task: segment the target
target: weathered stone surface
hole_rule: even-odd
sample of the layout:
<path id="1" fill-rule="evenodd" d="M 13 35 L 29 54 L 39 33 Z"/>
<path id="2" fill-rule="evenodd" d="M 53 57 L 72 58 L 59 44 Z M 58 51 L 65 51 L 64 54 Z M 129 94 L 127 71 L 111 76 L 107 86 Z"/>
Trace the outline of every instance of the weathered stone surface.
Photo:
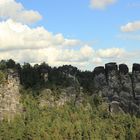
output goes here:
<path id="1" fill-rule="evenodd" d="M 8 75 L 6 79 L 5 78 L 5 82 L 1 85 L 0 86 L 0 120 L 3 120 L 4 117 L 7 117 L 10 121 L 15 115 L 15 114 L 19 113 L 21 109 L 20 101 L 19 84 L 19 78 L 17 74 L 18 73 L 16 73 L 12 70 L 8 70 Z"/>
<path id="2" fill-rule="evenodd" d="M 109 109 L 111 113 L 124 113 L 124 111 L 122 109 L 119 104 L 120 104 L 120 103 L 116 101 L 112 101 L 109 106 L 110 109 Z"/>
<path id="3" fill-rule="evenodd" d="M 135 98 L 139 98 L 140 92 L 140 64 L 133 64 L 132 77 L 133 86 L 134 96 Z M 139 102 L 139 104 L 140 104 L 140 103 Z"/>
<path id="4" fill-rule="evenodd" d="M 45 89 L 42 91 L 41 92 L 39 99 L 40 108 L 41 107 L 47 106 L 50 107 L 54 107 L 58 106 L 57 107 L 65 105 L 67 103 L 72 101 L 75 102 L 75 105 L 79 104 L 78 105 L 82 102 L 83 99 L 82 96 L 83 93 L 81 88 L 79 96 L 77 96 L 77 92 L 74 87 L 68 87 L 64 89 L 59 89 L 59 91 L 53 91 L 49 89 Z"/>
<path id="5" fill-rule="evenodd" d="M 106 97 L 108 93 L 107 79 L 106 78 L 105 71 L 104 67 L 97 67 L 96 69 L 95 67 L 94 74 L 94 78 L 93 82 L 94 88 L 94 92 L 95 92 L 100 95 L 104 97 Z M 99 69 L 99 73 L 98 71 Z"/>
<path id="6" fill-rule="evenodd" d="M 119 67 L 119 72 L 123 74 L 128 74 L 129 72 L 128 66 L 125 64 L 120 64 Z"/>
<path id="7" fill-rule="evenodd" d="M 82 92 L 82 87 L 81 89 L 80 84 L 77 78 L 75 77 L 77 76 L 72 75 L 69 73 L 63 73 L 63 75 L 67 80 L 67 86 L 64 88 L 59 88 L 55 90 L 46 89 L 42 91 L 41 92 L 39 100 L 40 104 L 41 107 L 46 106 L 52 107 L 57 106 L 62 106 L 66 104 L 68 102 L 72 101 L 76 104 L 80 104 L 80 103 L 82 100 L 81 96 Z"/>
<path id="8" fill-rule="evenodd" d="M 102 66 L 98 67 L 95 68 L 93 73 L 95 74 L 93 75 L 98 75 L 102 73 L 103 74 L 105 74 L 105 68 Z"/>
<path id="9" fill-rule="evenodd" d="M 107 85 L 107 83 L 106 79 L 105 74 L 101 73 L 99 75 L 95 75 L 94 80 L 94 84 L 95 88 L 97 88 L 98 89 Z"/>
<path id="10" fill-rule="evenodd" d="M 118 67 L 116 63 L 109 63 L 105 65 L 106 76 L 108 84 L 109 92 L 112 92 L 112 97 L 114 94 L 115 93 L 119 93 L 120 91 L 120 82 L 118 70 Z"/>
<path id="11" fill-rule="evenodd" d="M 133 68 L 132 73 L 129 73 L 129 70 L 127 65 L 125 64 L 120 64 L 118 70 L 118 67 L 116 63 L 109 63 L 105 64 L 105 70 L 104 67 L 99 67 L 95 68 L 94 73 L 94 82 L 95 94 L 101 95 L 105 98 L 108 98 L 109 103 L 113 103 L 113 108 L 118 108 L 117 110 L 120 108 L 125 112 L 127 112 L 132 113 L 137 115 L 140 114 L 140 64 L 133 64 Z M 119 112 L 118 111 L 114 111 L 117 112 Z"/>
<path id="12" fill-rule="evenodd" d="M 105 69 L 107 73 L 114 70 L 115 71 L 119 70 L 118 69 L 118 67 L 116 63 L 112 62 L 113 63 L 109 63 L 105 64 Z"/>
<path id="13" fill-rule="evenodd" d="M 138 71 L 140 72 L 140 64 L 134 63 L 133 66 L 133 72 Z"/>
<path id="14" fill-rule="evenodd" d="M 133 64 L 133 68 L 132 73 L 129 73 L 129 71 L 128 66 L 124 64 L 120 64 L 118 70 L 118 67 L 116 63 L 107 63 L 104 68 L 103 66 L 95 68 L 93 72 L 93 76 L 94 94 L 98 94 L 100 96 L 104 97 L 105 100 L 110 103 L 110 107 L 112 107 L 112 112 L 128 112 L 133 114 L 140 115 L 140 64 Z M 4 119 L 4 116 L 9 116 L 7 117 L 11 118 L 20 110 L 21 106 L 19 102 L 20 98 L 19 89 L 20 84 L 19 83 L 19 79 L 18 75 L 14 71 L 10 70 L 9 69 L 7 78 L 5 78 L 4 83 L 0 85 L 0 119 Z M 47 104 L 49 106 L 61 106 L 68 102 L 72 100 L 79 105 L 81 101 L 82 102 L 81 89 L 80 84 L 76 76 L 71 75 L 66 73 L 65 76 L 66 76 L 69 83 L 68 87 L 64 89 L 59 89 L 59 92 L 57 92 L 61 95 L 57 98 L 52 95 L 56 95 L 56 93 L 54 93 L 49 89 L 43 90 L 40 96 L 40 106 L 43 106 Z M 46 78 L 48 77 L 47 75 Z"/>

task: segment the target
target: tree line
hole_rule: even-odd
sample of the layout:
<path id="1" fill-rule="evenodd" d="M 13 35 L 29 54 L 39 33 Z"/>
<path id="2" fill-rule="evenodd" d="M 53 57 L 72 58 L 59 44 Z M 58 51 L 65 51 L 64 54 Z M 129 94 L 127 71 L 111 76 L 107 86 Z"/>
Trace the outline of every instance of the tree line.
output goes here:
<path id="1" fill-rule="evenodd" d="M 82 86 L 85 92 L 92 92 L 93 86 L 93 72 L 89 71 L 82 71 L 78 69 L 78 68 L 71 65 L 65 65 L 58 67 L 52 67 L 48 65 L 48 64 L 44 62 L 40 64 L 31 65 L 30 63 L 25 63 L 22 65 L 18 63 L 11 59 L 7 60 L 1 60 L 0 63 L 0 70 L 13 69 L 18 72 L 20 80 L 21 85 L 22 85 L 26 88 L 31 88 L 35 89 L 40 88 L 54 88 L 71 86 L 70 83 L 70 76 L 76 78 L 79 82 L 81 87 Z"/>

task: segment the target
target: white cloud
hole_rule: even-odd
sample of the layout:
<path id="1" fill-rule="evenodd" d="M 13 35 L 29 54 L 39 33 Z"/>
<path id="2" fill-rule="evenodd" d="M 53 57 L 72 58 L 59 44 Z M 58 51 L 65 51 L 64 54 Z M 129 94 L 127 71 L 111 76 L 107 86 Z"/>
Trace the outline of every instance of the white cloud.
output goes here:
<path id="1" fill-rule="evenodd" d="M 1 22 L 0 23 L 0 52 L 0 59 L 7 59 L 11 58 L 19 62 L 23 62 L 25 61 L 33 63 L 39 63 L 43 61 L 47 61 L 49 64 L 53 65 L 66 64 L 64 63 L 83 65 L 84 62 L 85 64 L 85 61 L 88 61 L 90 56 L 92 52 L 92 48 L 88 46 L 84 46 L 81 50 L 74 50 L 73 47 L 77 46 L 82 47 L 81 44 L 82 44 L 79 40 L 66 38 L 61 34 L 53 34 L 42 27 L 31 28 L 28 26 L 24 24 L 17 22 L 16 22 L 11 19 L 9 19 L 9 20 Z"/>
<path id="2" fill-rule="evenodd" d="M 105 65 L 103 63 L 103 59 L 99 58 L 101 57 L 97 57 L 92 60 L 94 65 L 96 66 L 103 65 Z"/>
<path id="3" fill-rule="evenodd" d="M 80 49 L 81 54 L 85 57 L 92 57 L 93 56 L 95 52 L 92 47 L 91 47 L 87 45 L 86 45 Z"/>
<path id="4" fill-rule="evenodd" d="M 136 21 L 134 22 L 130 22 L 125 25 L 121 26 L 121 31 L 126 32 L 132 32 L 140 30 L 140 21 Z"/>
<path id="5" fill-rule="evenodd" d="M 139 54 L 134 53 L 130 55 L 124 50 L 120 48 L 113 48 L 94 50 L 93 47 L 86 44 L 79 40 L 66 38 L 60 33 L 56 34 L 51 33 L 43 27 L 38 27 L 32 28 L 26 23 L 33 23 L 41 19 L 41 15 L 36 11 L 30 10 L 26 10 L 21 3 L 19 3 L 14 0 L 0 0 L 0 17 L 3 21 L 0 22 L 0 59 L 9 59 L 11 58 L 20 63 L 27 62 L 34 64 L 35 63 L 40 63 L 44 61 L 48 63 L 49 65 L 54 66 L 58 66 L 66 64 L 70 64 L 84 70 L 88 69 L 92 70 L 94 66 L 103 65 L 105 63 L 113 60 L 117 62 L 123 62 L 124 58 L 124 56 L 129 56 L 129 60 L 135 56 L 139 56 Z M 103 9 L 110 4 L 114 4 L 115 0 L 91 0 L 91 4 L 93 8 Z M 128 62 L 126 60 L 124 62 Z"/>
<path id="6" fill-rule="evenodd" d="M 69 39 L 64 37 L 61 33 L 55 34 L 52 33 L 48 31 L 43 27 L 40 27 L 32 28 L 24 24 L 9 19 L 9 20 L 1 22 L 0 23 L 0 59 L 9 59 L 11 58 L 18 62 L 23 63 L 23 62 L 36 63 L 40 63 L 44 61 L 48 63 L 49 65 L 54 66 L 58 66 L 66 64 L 70 64 L 76 66 L 81 69 L 88 69 L 92 70 L 94 66 L 102 65 L 106 62 L 112 61 L 113 60 L 118 62 L 122 62 L 123 59 L 126 54 L 125 50 L 124 50 L 120 48 L 112 48 L 95 50 L 90 46 L 85 43 L 85 44 L 80 42 L 82 41 L 75 39 Z M 130 57 L 128 58 L 133 58 L 134 55 Z"/>
<path id="7" fill-rule="evenodd" d="M 91 8 L 96 9 L 104 9 L 109 5 L 113 4 L 117 1 L 115 0 L 90 0 L 90 4 Z"/>
<path id="8" fill-rule="evenodd" d="M 121 57 L 125 54 L 125 50 L 121 48 L 110 48 L 108 49 L 101 49 L 97 51 L 98 56 L 100 56 L 102 58 L 117 58 Z"/>
<path id="9" fill-rule="evenodd" d="M 56 46 L 60 47 L 71 46 L 75 46 L 80 44 L 80 41 L 78 40 L 72 39 L 68 39 L 64 38 L 62 34 L 58 34 L 54 35 L 43 27 L 30 28 L 29 26 L 14 21 L 10 19 L 9 20 L 1 22 L 0 23 L 0 41 L 1 45 L 0 46 L 0 50 L 7 50 L 12 49 L 10 50 L 17 49 L 37 49 L 51 47 Z"/>
<path id="10" fill-rule="evenodd" d="M 24 23 L 33 23 L 41 19 L 42 17 L 37 11 L 31 10 L 26 10 L 21 3 L 19 3 L 14 0 L 0 0 L 0 18 L 2 19 L 6 19 L 11 18 L 16 21 L 18 21 Z"/>

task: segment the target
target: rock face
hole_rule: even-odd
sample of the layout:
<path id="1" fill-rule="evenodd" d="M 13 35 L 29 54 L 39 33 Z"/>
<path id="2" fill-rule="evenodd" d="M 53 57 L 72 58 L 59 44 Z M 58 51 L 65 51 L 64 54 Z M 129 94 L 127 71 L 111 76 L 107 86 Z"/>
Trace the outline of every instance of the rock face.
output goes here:
<path id="1" fill-rule="evenodd" d="M 123 110 L 124 112 L 128 112 L 132 114 L 140 115 L 140 64 L 133 64 L 133 69 L 131 74 L 126 64 L 120 64 L 118 67 L 116 63 L 109 63 L 105 65 L 105 69 L 104 67 L 98 67 L 94 69 L 94 89 L 96 94 L 101 95 L 107 99 L 111 106 L 109 106 L 113 108 L 111 109 L 113 113 L 114 104 L 115 102 L 115 108 L 118 108 L 119 110 Z"/>
<path id="2" fill-rule="evenodd" d="M 140 64 L 134 64 L 133 67 L 133 73 L 132 71 L 133 75 L 132 74 L 133 78 L 132 76 L 133 81 L 134 95 L 134 96 L 136 99 L 140 99 Z"/>
<path id="3" fill-rule="evenodd" d="M 82 96 L 83 94 L 82 90 L 81 88 L 80 94 L 81 95 L 77 96 L 77 91 L 74 91 L 76 90 L 72 87 L 70 87 L 63 89 L 59 89 L 59 91 L 53 91 L 49 89 L 44 89 L 43 92 L 42 90 L 40 95 L 39 98 L 39 103 L 40 107 L 48 106 L 49 107 L 57 107 L 55 106 L 59 107 L 63 106 L 67 103 L 71 103 L 69 102 L 74 101 L 75 106 L 76 105 L 80 105 L 81 104 L 83 100 Z M 57 94 L 56 96 L 54 95 Z"/>
<path id="4" fill-rule="evenodd" d="M 19 78 L 17 74 L 18 73 L 16 73 L 12 70 L 8 70 L 7 75 L 5 78 L 5 79 L 4 83 L 0 85 L 0 120 L 4 120 L 2 119 L 6 117 L 10 120 L 14 117 L 15 114 L 20 111 L 21 107 L 19 101 L 20 101 L 19 86 Z"/>
<path id="5" fill-rule="evenodd" d="M 107 90 L 108 92 L 108 86 L 105 72 L 105 68 L 103 67 L 97 67 L 95 68 L 93 74 L 94 72 L 94 79 L 93 83 L 94 81 L 93 85 L 94 83 L 94 88 L 96 93 L 102 94 L 102 96 L 107 96 L 108 94 Z"/>
<path id="6" fill-rule="evenodd" d="M 65 77 L 66 75 L 68 82 L 69 80 L 69 85 L 67 87 L 59 89 L 53 91 L 49 89 L 46 89 L 42 90 L 40 95 L 39 100 L 40 107 L 48 106 L 51 107 L 56 107 L 56 106 L 58 107 L 63 106 L 67 103 L 70 103 L 72 101 L 75 105 L 79 105 L 81 104 L 83 100 L 82 96 L 83 94 L 82 87 L 80 87 L 80 84 L 77 78 L 76 77 L 69 74 L 65 74 Z"/>

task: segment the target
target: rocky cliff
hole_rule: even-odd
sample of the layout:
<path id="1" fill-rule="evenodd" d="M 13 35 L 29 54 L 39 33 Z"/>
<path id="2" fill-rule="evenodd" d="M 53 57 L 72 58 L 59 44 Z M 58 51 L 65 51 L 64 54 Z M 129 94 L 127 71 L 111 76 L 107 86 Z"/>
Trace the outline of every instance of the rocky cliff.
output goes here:
<path id="1" fill-rule="evenodd" d="M 93 72 L 94 73 L 90 72 L 90 77 L 91 79 L 84 74 L 84 80 L 86 79 L 87 83 L 88 84 L 92 84 L 93 92 L 94 95 L 97 95 L 102 96 L 105 101 L 108 102 L 110 112 L 115 112 L 128 113 L 140 116 L 140 64 L 133 64 L 132 72 L 129 72 L 128 66 L 124 64 L 120 64 L 119 66 L 115 63 L 109 63 L 104 66 L 96 67 Z M 0 120 L 2 120 L 5 116 L 9 118 L 9 119 L 13 118 L 15 114 L 20 113 L 22 110 L 20 102 L 20 96 L 21 96 L 19 92 L 20 82 L 22 82 L 18 79 L 20 78 L 16 72 L 10 69 L 7 70 L 3 72 L 7 74 L 4 76 L 0 74 Z M 47 104 L 51 106 L 55 104 L 55 105 L 59 106 L 63 105 L 67 102 L 73 100 L 75 104 L 80 104 L 84 98 L 85 97 L 81 95 L 84 95 L 83 90 L 84 88 L 80 81 L 76 76 L 70 75 L 70 73 L 63 74 L 63 70 L 62 72 L 63 76 L 62 77 L 60 77 L 64 79 L 58 79 L 61 81 L 67 80 L 67 87 L 58 87 L 59 91 L 58 89 L 53 93 L 49 88 L 47 91 L 45 86 L 43 89 L 43 91 L 41 91 L 40 98 L 41 106 L 44 106 L 44 104 Z M 54 98 L 51 94 L 55 94 L 55 97 L 58 94 L 59 96 L 58 98 Z M 45 78 L 46 78 L 46 81 L 50 80 L 48 77 L 48 73 Z M 51 85 L 54 81 L 54 84 L 56 79 L 53 79 Z M 24 77 L 28 77 L 30 75 L 26 76 Z M 67 78 L 63 78 L 64 76 Z M 57 93 L 55 92 L 58 91 L 58 93 Z M 88 78 L 89 81 L 87 81 Z"/>
<path id="2" fill-rule="evenodd" d="M 13 118 L 16 113 L 17 115 L 17 112 L 19 112 L 21 108 L 20 101 L 19 84 L 19 79 L 18 74 L 13 71 L 14 70 L 8 69 L 10 70 L 7 70 L 3 81 L 0 85 L 0 120 L 3 120 L 4 117 L 7 117 L 9 120 Z"/>
<path id="3" fill-rule="evenodd" d="M 115 63 L 109 63 L 104 66 L 106 67 L 96 67 L 94 70 L 94 89 L 96 94 L 100 95 L 109 102 L 109 107 L 111 112 L 115 112 L 114 105 L 116 109 L 117 108 L 118 108 L 116 112 L 120 111 L 127 112 L 132 113 L 130 114 L 140 115 L 140 64 L 133 64 L 132 72 L 130 73 L 127 65 L 123 64 L 120 64 L 119 66 Z"/>

